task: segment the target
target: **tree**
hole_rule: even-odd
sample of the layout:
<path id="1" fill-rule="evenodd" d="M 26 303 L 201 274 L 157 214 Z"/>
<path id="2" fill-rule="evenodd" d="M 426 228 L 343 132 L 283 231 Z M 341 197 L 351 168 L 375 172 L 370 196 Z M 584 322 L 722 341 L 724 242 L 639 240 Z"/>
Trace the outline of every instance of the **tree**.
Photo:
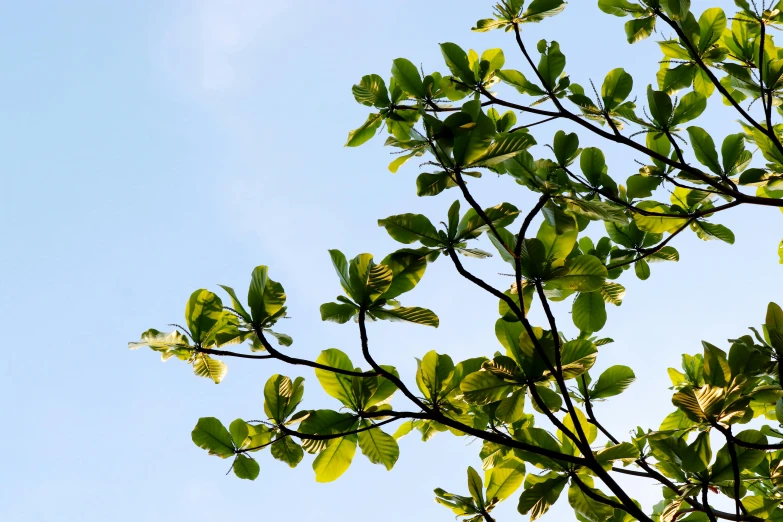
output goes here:
<path id="1" fill-rule="evenodd" d="M 326 350 L 314 361 L 286 355 L 293 338 L 273 330 L 286 314 L 286 294 L 264 265 L 254 268 L 246 300 L 224 285 L 230 306 L 210 290 L 196 290 L 187 301 L 185 323 L 170 334 L 148 329 L 131 348 L 144 346 L 191 364 L 195 373 L 219 383 L 228 369 L 222 358 L 273 359 L 313 369 L 323 390 L 338 401 L 334 410 L 303 409 L 304 379 L 273 374 L 264 385 L 264 421 L 200 419 L 191 434 L 195 445 L 231 462 L 236 477 L 253 480 L 260 474 L 252 453 L 268 448 L 275 458 L 295 467 L 310 452 L 317 482 L 333 481 L 348 469 L 358 448 L 372 462 L 392 469 L 400 453 L 396 440 L 416 430 L 426 442 L 440 432 L 480 439 L 483 475 L 468 467 L 466 492 L 435 491 L 437 501 L 467 520 L 490 522 L 496 504 L 514 496 L 520 513 L 538 519 L 563 495 L 580 521 L 651 521 L 782 520 L 783 452 L 783 432 L 763 421 L 783 422 L 783 309 L 771 302 L 762 329 L 729 341 L 728 352 L 704 341 L 702 353 L 682 356 L 682 371 L 671 369 L 673 411 L 656 430 L 640 428 L 625 441 L 603 428 L 592 406 L 622 393 L 636 379 L 630 366 L 612 366 L 596 377 L 589 374 L 601 347 L 613 340 L 597 336 L 607 322 L 607 304 L 620 305 L 626 290 L 617 281 L 632 269 L 638 279 L 649 279 L 651 262 L 676 262 L 680 255 L 672 245 L 677 236 L 691 231 L 704 240 L 735 241 L 731 230 L 712 221 L 717 214 L 746 204 L 783 208 L 783 125 L 772 120 L 782 117 L 783 49 L 775 46 L 770 30 L 783 25 L 783 2 L 734 0 L 739 10 L 731 19 L 718 7 L 693 14 L 689 0 L 598 0 L 600 11 L 624 19 L 629 44 L 650 37 L 656 26 L 672 31 L 672 39 L 659 42 L 664 57 L 640 109 L 632 98 L 633 78 L 621 68 L 610 71 L 599 90 L 574 84 L 565 72 L 566 58 L 556 41 L 541 40 L 533 51 L 524 40 L 525 26 L 561 13 L 564 0 L 504 0 L 495 7 L 494 17 L 478 21 L 473 31 L 509 31 L 533 75 L 505 68 L 503 50 L 467 51 L 452 43 L 440 44 L 448 74 L 420 71 L 409 59 L 395 59 L 389 81 L 371 73 L 352 88 L 355 99 L 373 110 L 363 125 L 349 133 L 347 146 L 359 146 L 387 128 L 386 144 L 400 151 L 389 167 L 393 173 L 412 158 L 423 158 L 430 171 L 417 176 L 417 195 L 430 197 L 456 187 L 462 198 L 435 221 L 421 214 L 400 214 L 377 220 L 393 239 L 406 245 L 377 263 L 369 253 L 349 259 L 336 249 L 329 252 L 344 295 L 320 307 L 322 320 L 357 324 L 364 371 L 339 349 Z M 398 301 L 422 279 L 430 262 L 452 263 L 458 275 L 499 299 L 495 334 L 504 351 L 455 363 L 449 355 L 431 351 L 420 358 L 413 388 L 392 367 L 378 364 L 370 349 L 368 321 L 400 321 L 438 327 L 436 313 Z M 558 130 L 547 158 L 533 159 L 533 127 L 548 123 L 569 125 L 650 158 L 622 185 L 609 174 L 604 153 L 596 147 L 579 148 L 579 134 Z M 523 211 L 507 201 L 488 208 L 476 201 L 467 184 L 490 171 L 539 196 L 536 205 Z M 461 258 L 484 260 L 493 256 L 472 243 L 485 234 L 514 277 L 509 289 L 495 288 L 472 273 Z M 711 101 L 732 107 L 741 126 L 721 142 L 720 155 L 711 133 L 693 124 Z M 663 499 L 649 514 L 627 494 L 621 479 L 630 474 L 663 485 Z M 571 298 L 576 338 L 562 334 L 550 303 Z M 583 233 L 591 222 L 600 222 L 607 234 L 596 241 Z M 527 315 L 533 305 L 542 308 L 547 323 L 534 326 Z M 725 512 L 714 507 L 717 494 L 732 499 L 733 509 Z M 235 344 L 247 344 L 251 353 L 228 350 Z M 499 91 L 516 91 L 511 101 Z M 532 120 L 517 125 L 518 115 Z"/>

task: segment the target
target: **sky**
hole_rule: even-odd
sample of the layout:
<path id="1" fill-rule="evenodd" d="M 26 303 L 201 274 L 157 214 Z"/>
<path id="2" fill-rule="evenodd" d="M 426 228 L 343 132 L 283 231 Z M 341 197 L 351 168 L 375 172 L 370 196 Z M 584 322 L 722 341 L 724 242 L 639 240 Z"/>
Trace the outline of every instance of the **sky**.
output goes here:
<path id="1" fill-rule="evenodd" d="M 0 359 L 0 395 L 4 417 L 0 443 L 6 449 L 0 469 L 0 520 L 117 521 L 215 520 L 254 517 L 334 521 L 453 520 L 451 513 L 433 502 L 433 487 L 464 494 L 466 466 L 480 467 L 479 442 L 442 435 L 425 444 L 413 435 L 401 440 L 401 456 L 392 473 L 357 454 L 350 470 L 336 483 L 316 484 L 309 459 L 294 470 L 262 453 L 260 478 L 252 483 L 225 475 L 230 463 L 207 455 L 190 441 L 190 432 L 200 416 L 255 419 L 263 415 L 263 383 L 274 373 L 306 377 L 304 408 L 337 407 L 320 391 L 312 371 L 267 361 L 229 361 L 229 374 L 218 387 L 175 360 L 162 365 L 156 353 L 126 349 L 145 329 L 182 321 L 185 303 L 193 289 L 228 284 L 244 295 L 253 267 L 264 263 L 287 290 L 290 319 L 279 327 L 295 339 L 287 354 L 314 359 L 323 348 L 338 347 L 360 362 L 356 326 L 320 322 L 318 307 L 341 291 L 326 250 L 338 247 L 349 256 L 372 251 L 378 260 L 399 247 L 377 224 L 376 219 L 406 212 L 424 213 L 439 221 L 457 194 L 452 190 L 432 199 L 415 197 L 415 161 L 391 175 L 382 137 L 358 149 L 343 147 L 348 131 L 362 124 L 368 111 L 354 101 L 349 88 L 367 73 L 389 76 L 392 59 L 405 57 L 429 70 L 445 71 L 437 43 L 451 41 L 479 50 L 503 46 L 508 68 L 525 69 L 508 33 L 471 34 L 476 19 L 489 17 L 492 2 L 399 0 L 392 4 L 362 1 L 174 1 L 7 2 L 0 6 L 0 109 L 1 271 L 0 288 L 6 355 Z M 783 280 L 776 253 L 783 217 L 776 209 L 742 208 L 715 217 L 736 232 L 735 245 L 701 241 L 691 234 L 676 239 L 680 263 L 652 265 L 652 278 L 643 283 L 628 273 L 621 280 L 628 290 L 624 305 L 612 309 L 604 333 L 617 341 L 601 349 L 596 369 L 624 363 L 636 369 L 637 381 L 624 395 L 595 408 L 609 430 L 623 435 L 638 426 L 655 428 L 672 409 L 666 367 L 679 365 L 680 354 L 698 352 L 703 338 L 721 346 L 762 322 L 768 301 L 783 301 Z M 370 324 L 370 344 L 377 360 L 396 365 L 407 382 L 414 383 L 415 358 L 434 348 L 459 360 L 500 350 L 493 332 L 497 302 L 458 277 L 449 263 L 437 262 L 403 304 L 429 307 L 441 317 L 440 329 L 394 324 Z M 601 13 L 593 1 L 573 0 L 562 15 L 524 30 L 527 41 L 559 40 L 573 81 L 599 84 L 610 69 L 623 67 L 634 76 L 637 95 L 653 80 L 660 54 L 652 40 L 631 47 L 625 41 L 621 20 Z M 471 186 L 484 207 L 507 201 L 525 210 L 534 199 L 508 178 L 488 176 Z M 719 106 L 697 121 L 717 138 L 739 131 L 731 111 Z M 604 147 L 611 174 L 621 181 L 636 171 L 636 155 L 615 147 Z M 500 288 L 510 284 L 501 260 L 465 260 L 466 266 Z M 632 478 L 627 485 L 647 506 L 658 500 L 658 487 Z M 538 143 L 546 143 L 562 125 L 554 122 L 536 129 Z M 573 336 L 566 302 L 556 308 L 566 333 Z M 498 520 L 515 518 L 516 500 L 497 509 Z M 715 4 L 731 10 L 729 1 L 693 2 L 694 12 Z M 569 513 L 564 498 L 549 519 Z M 582 146 L 600 144 L 582 132 Z M 600 237 L 597 224 L 587 232 Z"/>

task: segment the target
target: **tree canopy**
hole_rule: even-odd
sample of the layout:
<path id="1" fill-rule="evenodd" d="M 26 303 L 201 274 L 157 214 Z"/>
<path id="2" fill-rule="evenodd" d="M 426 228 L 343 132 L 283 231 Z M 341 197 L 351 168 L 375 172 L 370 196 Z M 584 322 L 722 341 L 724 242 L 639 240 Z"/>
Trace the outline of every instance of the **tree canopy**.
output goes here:
<path id="1" fill-rule="evenodd" d="M 569 503 L 578 521 L 782 521 L 783 461 L 783 309 L 771 302 L 761 323 L 719 347 L 707 342 L 682 356 L 681 369 L 670 368 L 672 412 L 657 426 L 641 426 L 624 438 L 606 430 L 592 407 L 624 392 L 636 379 L 632 368 L 621 364 L 590 374 L 601 347 L 614 341 L 601 335 L 611 308 L 624 302 L 623 278 L 649 279 L 654 262 L 678 262 L 677 236 L 692 233 L 701 239 L 734 243 L 734 233 L 720 222 L 720 213 L 748 205 L 765 207 L 774 217 L 783 207 L 783 49 L 774 44 L 774 31 L 783 27 L 783 2 L 736 0 L 736 13 L 713 8 L 694 13 L 689 0 L 597 0 L 608 33 L 623 23 L 627 44 L 634 44 L 664 29 L 673 37 L 658 42 L 662 53 L 653 82 L 639 90 L 623 68 L 612 69 L 600 85 L 581 85 L 568 75 L 566 56 L 556 40 L 526 41 L 526 24 L 546 22 L 566 9 L 564 0 L 503 0 L 472 30 L 509 32 L 511 51 L 525 59 L 526 72 L 506 68 L 503 49 L 466 50 L 454 43 L 440 43 L 445 69 L 425 70 L 404 57 L 393 60 L 390 77 L 368 74 L 351 88 L 356 101 L 371 110 L 364 124 L 349 133 L 346 145 L 353 148 L 387 132 L 386 145 L 397 150 L 388 170 L 396 172 L 413 159 L 426 169 L 416 177 L 416 196 L 458 195 L 444 217 L 401 212 L 376 221 L 401 247 L 379 260 L 366 252 L 350 258 L 338 250 L 328 251 L 343 293 L 320 307 L 321 319 L 357 328 L 362 369 L 338 348 L 325 349 L 315 360 L 293 356 L 291 335 L 278 331 L 287 312 L 285 290 L 264 265 L 254 268 L 246 294 L 221 285 L 225 299 L 208 289 L 195 290 L 186 303 L 184 324 L 167 333 L 149 328 L 131 348 L 144 346 L 190 365 L 196 375 L 220 383 L 227 375 L 226 359 L 276 360 L 313 369 L 321 389 L 335 401 L 332 409 L 307 409 L 303 376 L 270 375 L 264 387 L 263 412 L 247 412 L 254 421 L 199 418 L 191 440 L 212 455 L 229 460 L 238 478 L 255 480 L 262 471 L 253 454 L 268 449 L 274 458 L 295 468 L 310 454 L 316 482 L 335 481 L 349 468 L 358 448 L 367 459 L 391 471 L 400 455 L 397 440 L 415 432 L 426 442 L 447 435 L 477 439 L 477 466 L 467 468 L 467 488 L 453 493 L 435 488 L 435 500 L 465 520 L 491 522 L 496 505 L 510 499 L 531 521 L 543 516 L 556 501 Z M 438 328 L 440 318 L 408 296 L 434 262 L 453 265 L 456 278 L 497 298 L 496 351 L 460 361 L 434 350 L 419 356 L 415 375 L 402 375 L 371 352 L 369 330 L 373 321 L 396 321 Z M 580 147 L 580 136 L 589 135 L 629 149 L 639 158 L 630 178 L 609 172 L 606 154 L 598 147 Z M 512 202 L 479 202 L 470 188 L 488 173 L 506 179 L 511 201 L 533 192 L 536 203 L 522 210 Z M 729 106 L 737 120 L 725 122 L 735 130 L 719 142 L 697 122 L 710 103 Z M 650 511 L 631 497 L 623 485 L 630 474 L 661 490 L 661 500 Z M 505 287 L 495 287 L 473 273 L 469 264 L 492 262 L 512 277 Z M 557 131 L 551 144 L 535 138 L 538 125 L 564 125 L 579 132 Z M 571 318 L 556 317 L 551 302 L 570 300 Z M 545 324 L 533 324 L 528 315 L 533 306 L 544 312 Z M 563 321 L 571 321 L 580 333 L 572 338 L 562 332 Z M 717 509 L 717 497 L 729 498 L 732 510 Z M 769 241 L 783 262 L 783 242 Z"/>

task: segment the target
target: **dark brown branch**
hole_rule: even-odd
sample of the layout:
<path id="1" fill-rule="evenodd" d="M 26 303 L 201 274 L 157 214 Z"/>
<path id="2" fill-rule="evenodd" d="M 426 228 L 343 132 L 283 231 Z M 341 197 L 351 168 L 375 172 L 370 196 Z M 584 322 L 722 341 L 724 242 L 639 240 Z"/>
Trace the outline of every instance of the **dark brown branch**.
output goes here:
<path id="1" fill-rule="evenodd" d="M 292 365 L 301 365 L 332 372 L 339 374 L 351 376 L 366 377 L 376 376 L 378 372 L 360 372 L 333 367 L 304 359 L 296 358 L 288 356 L 280 352 L 273 347 L 264 336 L 262 330 L 253 326 L 256 334 L 261 343 L 272 357 Z"/>

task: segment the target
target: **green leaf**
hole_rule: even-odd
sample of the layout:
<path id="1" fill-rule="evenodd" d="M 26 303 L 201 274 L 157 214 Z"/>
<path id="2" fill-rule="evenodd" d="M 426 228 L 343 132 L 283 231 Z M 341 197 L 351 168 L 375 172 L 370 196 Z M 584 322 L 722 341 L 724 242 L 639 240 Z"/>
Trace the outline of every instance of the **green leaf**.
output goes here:
<path id="1" fill-rule="evenodd" d="M 282 423 L 293 413 L 295 409 L 301 401 L 304 390 L 302 377 L 297 377 L 293 383 L 289 377 L 276 374 L 270 377 L 267 381 L 264 388 L 264 410 L 268 417 L 275 421 L 276 425 Z"/>
<path id="2" fill-rule="evenodd" d="M 723 140 L 721 153 L 723 160 L 723 168 L 726 173 L 730 175 L 738 171 L 737 167 L 740 165 L 742 156 L 745 151 L 744 141 L 745 139 L 745 135 L 741 133 L 729 135 Z"/>
<path id="3" fill-rule="evenodd" d="M 271 317 L 275 316 L 284 306 L 286 299 L 286 295 L 281 284 L 273 281 L 268 276 L 268 267 L 262 265 L 255 268 L 251 276 L 251 282 L 248 294 L 248 304 L 254 322 L 261 324 Z"/>
<path id="4" fill-rule="evenodd" d="M 376 428 L 360 432 L 358 435 L 358 444 L 363 454 L 374 464 L 382 464 L 387 470 L 391 470 L 399 456 L 399 448 L 395 438 Z M 363 420 L 360 426 L 364 428 L 372 425 L 368 420 Z"/>
<path id="5" fill-rule="evenodd" d="M 575 133 L 566 133 L 561 130 L 556 132 L 553 142 L 553 150 L 559 165 L 567 165 L 578 151 L 579 141 L 578 135 Z"/>
<path id="6" fill-rule="evenodd" d="M 552 41 L 543 53 L 539 62 L 538 68 L 546 86 L 550 90 L 555 90 L 558 80 L 565 67 L 566 59 L 560 50 L 558 42 Z"/>
<path id="7" fill-rule="evenodd" d="M 193 362 L 193 367 L 194 373 L 198 376 L 212 379 L 216 385 L 220 383 L 227 373 L 228 369 L 226 364 L 221 361 L 214 359 L 203 353 L 197 353 Z"/>
<path id="8" fill-rule="evenodd" d="M 557 234 L 556 229 L 544 220 L 537 233 L 536 238 L 540 240 L 544 246 L 547 260 L 564 260 L 572 251 L 576 243 L 578 232 L 577 227 L 565 233 Z"/>
<path id="9" fill-rule="evenodd" d="M 445 190 L 451 188 L 458 186 L 450 174 L 445 172 L 438 172 L 436 173 L 423 173 L 418 176 L 416 181 L 417 189 L 417 196 L 421 197 L 438 195 Z"/>
<path id="10" fill-rule="evenodd" d="M 521 152 L 526 150 L 537 143 L 530 133 L 516 132 L 511 134 L 501 133 L 497 135 L 493 141 L 482 155 L 467 166 L 493 166 L 512 158 Z"/>
<path id="11" fill-rule="evenodd" d="M 718 159 L 718 155 L 712 138 L 703 128 L 692 126 L 687 129 L 690 138 L 694 153 L 698 161 L 707 167 L 716 174 L 721 175 L 722 171 L 721 166 Z"/>
<path id="12" fill-rule="evenodd" d="M 539 22 L 545 18 L 553 16 L 563 11 L 566 6 L 566 2 L 563 0 L 533 0 L 530 4 L 527 10 L 525 10 L 521 17 L 521 22 L 524 23 Z"/>
<path id="13" fill-rule="evenodd" d="M 698 43 L 698 49 L 700 53 L 704 52 L 712 45 L 720 40 L 727 26 L 727 19 L 722 9 L 718 8 L 711 8 L 704 11 L 700 17 L 698 23 L 700 30 L 700 35 Z"/>
<path id="14" fill-rule="evenodd" d="M 616 68 L 609 72 L 605 78 L 602 86 L 601 95 L 604 107 L 606 110 L 610 111 L 620 105 L 631 93 L 633 86 L 633 77 L 621 68 Z"/>
<path id="15" fill-rule="evenodd" d="M 655 16 L 650 16 L 641 18 L 629 20 L 624 27 L 628 43 L 632 44 L 638 42 L 647 38 L 651 35 L 655 28 L 656 18 Z"/>
<path id="16" fill-rule="evenodd" d="M 302 447 L 289 436 L 283 436 L 272 444 L 271 443 L 270 451 L 271 455 L 277 460 L 287 463 L 292 468 L 296 467 L 303 457 L 304 453 Z"/>
<path id="17" fill-rule="evenodd" d="M 583 173 L 589 182 L 596 186 L 600 184 L 601 178 L 605 173 L 607 169 L 603 152 L 599 149 L 594 147 L 590 147 L 583 150 L 580 157 L 580 167 Z"/>
<path id="18" fill-rule="evenodd" d="M 642 259 L 638 259 L 634 264 L 635 273 L 640 280 L 647 280 L 650 276 L 651 272 L 650 271 L 649 265 L 646 260 Z"/>
<path id="19" fill-rule="evenodd" d="M 419 307 L 399 307 L 395 308 L 372 308 L 368 311 L 378 319 L 393 321 L 408 322 L 437 328 L 439 325 L 439 318 L 435 313 L 427 309 Z"/>
<path id="20" fill-rule="evenodd" d="M 580 293 L 573 303 L 572 310 L 572 316 L 574 323 L 581 331 L 590 333 L 600 331 L 606 323 L 607 317 L 604 300 L 600 292 L 589 292 L 587 293 Z"/>
<path id="21" fill-rule="evenodd" d="M 452 74 L 470 86 L 476 83 L 475 75 L 469 63 L 467 55 L 463 49 L 454 43 L 444 43 L 440 45 L 442 54 L 446 63 Z"/>
<path id="22" fill-rule="evenodd" d="M 329 441 L 326 448 L 317 456 L 313 462 L 313 466 L 316 476 L 316 481 L 321 483 L 334 481 L 338 478 L 349 468 L 356 450 L 358 438 L 356 434 L 352 434 L 341 438 L 333 439 Z"/>
<path id="23" fill-rule="evenodd" d="M 735 237 L 732 231 L 723 225 L 710 223 L 702 220 L 698 220 L 693 224 L 699 237 L 705 240 L 718 239 L 730 244 L 734 244 Z"/>
<path id="24" fill-rule="evenodd" d="M 590 390 L 590 399 L 604 399 L 618 395 L 628 388 L 635 379 L 635 375 L 632 369 L 626 366 L 620 365 L 615 365 L 608 368 L 603 372 Z"/>
<path id="25" fill-rule="evenodd" d="M 682 455 L 682 468 L 686 471 L 693 473 L 700 473 L 707 469 L 712 459 L 712 452 L 710 444 L 709 432 L 706 431 L 699 434 L 695 440 Z"/>
<path id="26" fill-rule="evenodd" d="M 356 147 L 362 145 L 373 137 L 383 121 L 381 114 L 375 113 L 369 115 L 366 121 L 358 128 L 349 132 L 348 138 L 345 146 L 352 147 Z"/>
<path id="27" fill-rule="evenodd" d="M 332 303 L 321 304 L 320 311 L 322 321 L 329 321 L 344 324 L 358 314 L 358 309 L 355 305 L 346 303 Z"/>
<path id="28" fill-rule="evenodd" d="M 701 115 L 706 108 L 707 104 L 707 99 L 702 95 L 696 92 L 690 92 L 684 96 L 678 103 L 671 121 L 671 126 L 674 127 L 692 120 Z"/>
<path id="29" fill-rule="evenodd" d="M 441 245 L 443 244 L 439 236 L 437 231 L 428 218 L 420 214 L 409 214 L 394 215 L 384 219 L 377 220 L 379 225 L 385 227 L 391 237 L 401 243 L 408 244 L 420 241 L 423 245 L 432 247 Z"/>
<path id="30" fill-rule="evenodd" d="M 226 458 L 234 454 L 234 448 L 231 437 L 229 433 L 219 420 L 213 417 L 205 417 L 199 419 L 192 433 L 192 441 L 199 447 L 208 451 L 210 455 L 216 455 L 222 458 Z"/>
<path id="31" fill-rule="evenodd" d="M 553 279 L 547 281 L 547 286 L 556 288 L 573 290 L 583 292 L 591 292 L 600 289 L 607 277 L 607 271 L 605 267 L 598 258 L 590 255 L 583 255 L 574 258 L 568 259 L 564 265 L 568 272 L 563 275 L 560 275 Z"/>
<path id="32" fill-rule="evenodd" d="M 596 426 L 588 421 L 584 414 L 578 408 L 574 408 L 577 420 L 585 435 L 587 437 L 588 443 L 592 444 L 597 437 L 598 431 Z M 574 433 L 577 433 L 574 420 L 572 414 L 566 414 L 563 420 L 563 425 Z"/>
<path id="33" fill-rule="evenodd" d="M 466 401 L 473 404 L 488 404 L 502 400 L 504 398 L 513 391 L 513 385 L 500 379 L 494 373 L 484 370 L 467 375 L 460 385 L 460 388 Z"/>
<path id="34" fill-rule="evenodd" d="M 374 74 L 363 76 L 359 84 L 353 86 L 352 91 L 357 102 L 367 106 L 373 106 L 377 108 L 384 108 L 389 106 L 390 102 L 387 89 L 383 78 Z"/>
<path id="35" fill-rule="evenodd" d="M 352 391 L 351 377 L 347 375 L 339 374 L 326 370 L 316 368 L 315 371 L 316 376 L 324 390 L 331 396 L 339 400 L 346 406 L 352 409 L 356 407 Z M 321 352 L 319 356 L 316 360 L 317 363 L 331 367 L 352 371 L 354 368 L 351 361 L 347 355 L 334 347 Z"/>
<path id="36" fill-rule="evenodd" d="M 507 203 L 501 203 L 501 204 L 485 209 L 484 214 L 488 220 L 489 224 L 473 208 L 469 209 L 460 221 L 457 227 L 455 241 L 462 241 L 478 237 L 481 233 L 489 230 L 491 225 L 497 229 L 508 225 L 514 222 L 520 212 L 514 205 Z"/>
<path id="37" fill-rule="evenodd" d="M 417 98 L 421 99 L 425 97 L 425 91 L 421 76 L 415 65 L 405 58 L 398 58 L 393 61 L 393 65 L 391 71 L 393 77 L 397 85 L 405 92 Z"/>
<path id="38" fill-rule="evenodd" d="M 186 321 L 192 337 L 196 343 L 203 343 L 208 339 L 209 335 L 218 325 L 223 317 L 223 307 L 222 302 L 218 296 L 207 290 L 201 289 L 195 291 L 190 297 L 187 304 L 185 313 Z"/>
<path id="39" fill-rule="evenodd" d="M 558 499 L 565 485 L 568 481 L 568 477 L 564 475 L 560 475 L 554 472 L 551 472 L 542 476 L 528 475 L 525 484 L 525 489 L 520 497 L 518 507 L 519 513 L 524 515 L 530 513 L 530 520 L 533 521 L 545 514 Z"/>
<path id="40" fill-rule="evenodd" d="M 604 522 L 610 519 L 614 512 L 614 508 L 606 504 L 594 500 L 590 497 L 573 481 L 568 491 L 568 497 L 569 503 L 576 512 L 586 519 L 592 522 Z M 603 496 L 598 489 L 589 488 L 594 493 Z"/>
<path id="41" fill-rule="evenodd" d="M 236 419 L 229 425 L 229 430 L 233 443 L 236 448 L 242 448 L 249 434 L 249 430 L 248 425 L 244 420 L 240 419 Z"/>
<path id="42" fill-rule="evenodd" d="M 423 276 L 427 266 L 427 260 L 425 256 L 418 252 L 414 251 L 407 251 L 403 250 L 390 254 L 382 261 L 382 265 L 388 266 L 392 273 L 392 283 L 381 298 L 386 300 L 393 299 L 415 288 Z"/>
<path id="43" fill-rule="evenodd" d="M 525 76 L 520 72 L 516 70 L 508 70 L 497 71 L 497 75 L 503 82 L 513 86 L 516 90 L 522 94 L 527 94 L 535 96 L 544 96 L 547 94 L 545 90 L 527 80 Z"/>
<path id="44" fill-rule="evenodd" d="M 479 507 L 483 507 L 485 503 L 483 495 L 483 483 L 481 477 L 475 469 L 469 466 L 467 471 L 468 477 L 468 489 L 471 495 Z"/>
<path id="45" fill-rule="evenodd" d="M 673 108 L 670 96 L 664 92 L 658 91 L 654 91 L 651 86 L 648 86 L 647 95 L 650 114 L 656 123 L 663 128 L 669 128 L 669 121 L 672 115 Z"/>
<path id="46" fill-rule="evenodd" d="M 776 330 L 782 332 L 783 332 L 783 310 L 780 306 L 771 301 L 768 305 L 765 320 L 765 325 L 768 331 Z"/>
<path id="47" fill-rule="evenodd" d="M 260 471 L 260 466 L 255 460 L 245 455 L 240 454 L 236 456 L 233 465 L 233 469 L 236 476 L 241 479 L 255 480 L 258 476 Z"/>
<path id="48" fill-rule="evenodd" d="M 426 398 L 433 400 L 437 400 L 441 398 L 441 392 L 444 388 L 453 374 L 454 370 L 454 364 L 450 356 L 446 355 L 441 355 L 433 350 L 426 354 L 419 363 L 416 378 L 417 385 Z"/>
<path id="49" fill-rule="evenodd" d="M 486 501 L 491 502 L 495 499 L 501 501 L 510 497 L 522 484 L 525 473 L 525 467 L 523 463 L 515 459 L 510 459 L 493 468 L 487 472 Z"/>

